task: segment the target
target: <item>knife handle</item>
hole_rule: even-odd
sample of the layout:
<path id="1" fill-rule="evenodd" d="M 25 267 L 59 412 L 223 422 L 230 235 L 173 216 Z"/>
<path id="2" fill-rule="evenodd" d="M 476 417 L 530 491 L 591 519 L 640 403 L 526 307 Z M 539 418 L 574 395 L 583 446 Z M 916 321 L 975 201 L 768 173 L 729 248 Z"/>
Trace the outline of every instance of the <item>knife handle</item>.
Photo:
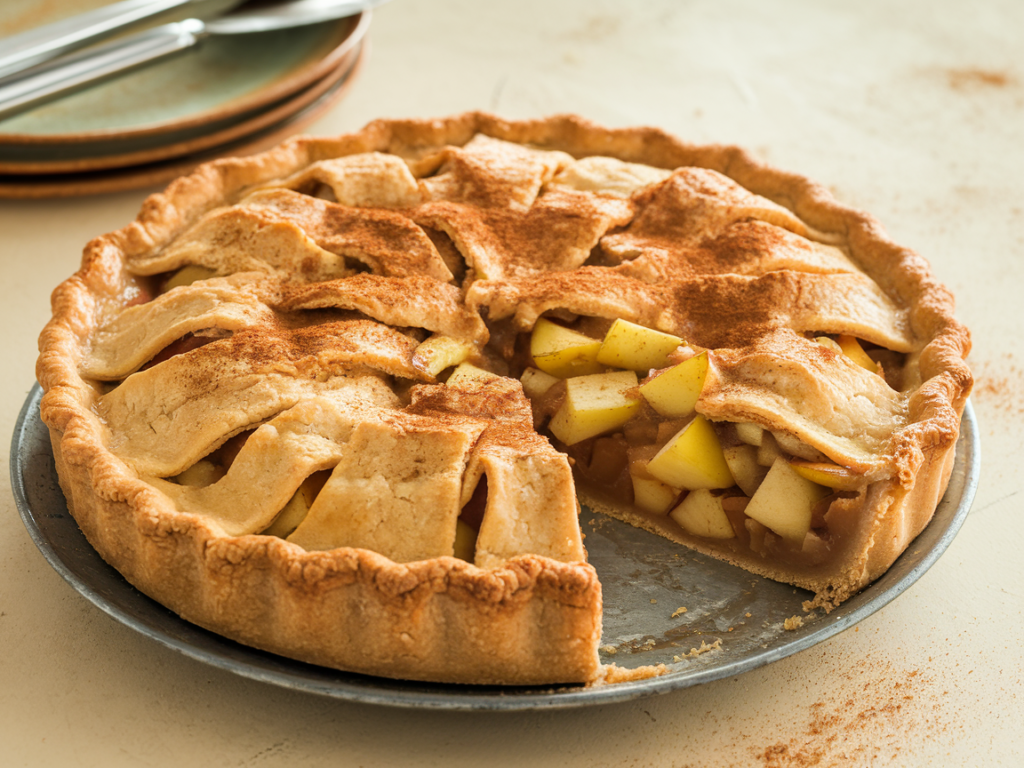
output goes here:
<path id="1" fill-rule="evenodd" d="M 5 78 L 0 83 L 0 120 L 59 97 L 184 51 L 194 46 L 207 35 L 204 23 L 196 18 L 161 26 L 43 64 L 26 73 Z"/>
<path id="2" fill-rule="evenodd" d="M 123 0 L 117 3 L 67 18 L 0 40 L 0 77 L 6 77 L 115 33 L 120 30 L 193 1 L 189 0 Z"/>

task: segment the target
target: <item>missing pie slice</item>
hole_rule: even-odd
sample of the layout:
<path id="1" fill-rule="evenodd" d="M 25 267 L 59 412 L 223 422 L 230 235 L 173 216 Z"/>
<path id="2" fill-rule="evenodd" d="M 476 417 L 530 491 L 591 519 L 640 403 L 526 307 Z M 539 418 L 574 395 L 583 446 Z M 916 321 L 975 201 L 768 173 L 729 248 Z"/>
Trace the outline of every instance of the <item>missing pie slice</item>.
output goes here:
<path id="1" fill-rule="evenodd" d="M 43 411 L 68 505 L 92 545 L 134 585 L 187 619 L 238 641 L 312 663 L 374 675 L 446 682 L 521 684 L 594 681 L 600 677 L 601 588 L 579 533 L 577 496 L 601 511 L 753 572 L 812 590 L 814 605 L 830 609 L 882 574 L 927 523 L 946 485 L 971 376 L 964 362 L 970 338 L 952 316 L 952 299 L 919 256 L 890 242 L 872 218 L 837 204 L 820 186 L 767 167 L 737 148 L 691 146 L 652 128 L 605 130 L 573 116 L 517 123 L 468 113 L 438 121 L 380 121 L 339 139 L 295 139 L 262 156 L 211 163 L 147 200 L 136 222 L 87 245 L 81 270 L 57 289 L 38 364 Z"/>

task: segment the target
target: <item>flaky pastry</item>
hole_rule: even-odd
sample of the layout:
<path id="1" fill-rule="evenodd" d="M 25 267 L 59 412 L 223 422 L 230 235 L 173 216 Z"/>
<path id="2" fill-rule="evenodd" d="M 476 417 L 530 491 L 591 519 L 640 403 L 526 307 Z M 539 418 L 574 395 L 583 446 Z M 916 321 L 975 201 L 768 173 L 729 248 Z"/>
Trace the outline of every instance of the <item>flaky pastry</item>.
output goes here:
<path id="1" fill-rule="evenodd" d="M 820 185 L 766 166 L 736 147 L 689 145 L 653 128 L 607 130 L 572 116 L 520 122 L 474 113 L 441 120 L 380 121 L 338 139 L 296 138 L 265 154 L 207 164 L 146 201 L 135 223 L 88 243 L 80 271 L 56 290 L 37 369 L 61 485 L 90 543 L 135 586 L 189 620 L 251 646 L 321 665 L 394 678 L 470 683 L 534 684 L 599 680 L 602 591 L 580 536 L 577 493 L 595 508 L 761 575 L 812 590 L 814 604 L 830 609 L 882 574 L 930 520 L 950 474 L 960 418 L 971 384 L 968 332 L 953 319 L 951 298 L 918 255 L 890 242 L 873 218 L 838 204 Z M 692 370 L 699 378 L 691 405 L 679 406 L 667 382 Z M 776 500 L 803 494 L 808 498 L 796 514 Z"/>

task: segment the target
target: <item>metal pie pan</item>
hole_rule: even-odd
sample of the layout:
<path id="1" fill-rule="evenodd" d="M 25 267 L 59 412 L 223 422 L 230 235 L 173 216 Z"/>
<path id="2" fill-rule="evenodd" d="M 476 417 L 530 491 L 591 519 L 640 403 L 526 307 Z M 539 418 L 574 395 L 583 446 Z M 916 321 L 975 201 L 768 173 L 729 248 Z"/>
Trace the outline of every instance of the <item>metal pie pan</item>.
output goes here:
<path id="1" fill-rule="evenodd" d="M 240 645 L 189 623 L 135 589 L 99 557 L 78 529 L 58 484 L 48 432 L 38 416 L 42 392 L 37 384 L 30 392 L 16 424 L 11 451 L 12 486 L 21 516 L 33 540 L 53 568 L 76 590 L 111 617 L 156 642 L 193 659 L 244 677 L 282 687 L 360 703 L 438 710 L 532 710 L 570 708 L 619 702 L 660 694 L 740 674 L 800 652 L 834 636 L 881 609 L 915 583 L 946 550 L 966 518 L 977 488 L 980 462 L 978 429 L 971 404 L 967 404 L 949 487 L 929 525 L 880 579 L 830 613 L 804 614 L 802 604 L 811 593 L 755 576 L 584 508 L 581 518 L 590 559 L 602 582 L 604 597 L 602 661 L 628 668 L 664 662 L 671 671 L 660 677 L 602 686 L 510 687 L 429 684 L 363 676 L 310 665 Z M 783 624 L 791 616 L 802 616 L 803 627 L 785 631 Z M 721 640 L 717 649 L 695 654 L 691 650 L 714 645 Z"/>

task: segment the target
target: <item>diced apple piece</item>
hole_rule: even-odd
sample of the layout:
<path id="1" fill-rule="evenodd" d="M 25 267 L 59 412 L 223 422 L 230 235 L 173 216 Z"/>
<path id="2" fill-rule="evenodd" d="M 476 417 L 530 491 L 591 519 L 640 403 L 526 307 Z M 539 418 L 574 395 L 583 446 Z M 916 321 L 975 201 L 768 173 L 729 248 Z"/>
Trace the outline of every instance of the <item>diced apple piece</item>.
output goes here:
<path id="1" fill-rule="evenodd" d="M 642 510 L 655 514 L 663 514 L 668 511 L 678 495 L 678 490 L 656 479 L 631 473 L 631 477 L 634 493 L 634 503 Z"/>
<path id="2" fill-rule="evenodd" d="M 533 329 L 530 344 L 530 352 L 536 367 L 554 377 L 565 378 L 599 373 L 604 369 L 596 358 L 602 342 L 552 322 L 544 318 L 539 318 Z"/>
<path id="3" fill-rule="evenodd" d="M 734 424 L 736 433 L 738 439 L 747 444 L 756 447 L 760 447 L 762 443 L 764 430 L 760 425 L 748 422 L 742 422 Z"/>
<path id="4" fill-rule="evenodd" d="M 525 395 L 531 399 L 541 397 L 549 391 L 551 387 L 558 383 L 560 379 L 536 368 L 528 367 L 524 371 L 520 378 Z"/>
<path id="5" fill-rule="evenodd" d="M 462 519 L 458 519 L 456 526 L 456 535 L 454 543 L 454 557 L 473 563 L 475 558 L 476 542 L 478 534 L 476 530 Z"/>
<path id="6" fill-rule="evenodd" d="M 316 472 L 306 478 L 300 486 L 299 490 L 303 495 L 306 502 L 307 506 L 311 507 L 315 499 L 322 489 L 331 475 L 333 470 L 329 469 Z"/>
<path id="7" fill-rule="evenodd" d="M 467 362 L 463 362 L 456 367 L 447 380 L 446 385 L 456 387 L 478 380 L 484 380 L 497 377 L 497 375 L 489 371 L 480 368 Z"/>
<path id="8" fill-rule="evenodd" d="M 437 377 L 441 372 L 450 367 L 455 366 L 467 360 L 474 350 L 472 344 L 447 336 L 434 334 L 420 344 L 413 353 L 412 362 L 417 369 L 427 373 L 433 377 Z"/>
<path id="9" fill-rule="evenodd" d="M 721 496 L 714 495 L 708 489 L 697 489 L 688 493 L 681 503 L 669 513 L 670 517 L 688 533 L 706 538 L 725 539 L 734 538 L 735 532 L 723 508 Z"/>
<path id="10" fill-rule="evenodd" d="M 831 490 L 809 481 L 796 472 L 785 459 L 780 458 L 775 461 L 745 510 L 748 517 L 762 524 L 791 543 L 801 544 L 810 528 L 814 504 L 831 493 Z"/>
<path id="11" fill-rule="evenodd" d="M 549 428 L 558 439 L 567 445 L 572 445 L 585 439 L 599 435 L 622 426 L 639 409 L 640 401 L 626 395 L 626 391 L 637 387 L 637 376 L 632 370 L 572 377 L 566 381 L 566 399 L 552 418 Z"/>
<path id="12" fill-rule="evenodd" d="M 850 335 L 839 335 L 837 341 L 826 336 L 816 337 L 815 341 L 839 354 L 843 354 L 853 362 L 869 371 L 882 375 L 882 368 L 878 363 L 870 358 L 856 338 Z"/>
<path id="13" fill-rule="evenodd" d="M 263 533 L 285 538 L 292 533 L 305 518 L 316 497 L 322 489 L 331 473 L 331 469 L 316 472 L 305 479 L 293 496 L 270 525 Z"/>
<path id="14" fill-rule="evenodd" d="M 616 319 L 607 333 L 597 354 L 597 361 L 606 366 L 644 372 L 654 368 L 663 368 L 669 365 L 668 355 L 684 342 L 681 338 L 655 330 L 621 319 Z"/>
<path id="15" fill-rule="evenodd" d="M 724 457 L 720 443 L 712 425 L 702 415 L 697 415 L 690 423 L 669 440 L 647 465 L 647 471 L 656 478 L 675 488 L 696 489 L 717 489 L 731 487 L 735 482 Z"/>
<path id="16" fill-rule="evenodd" d="M 201 459 L 178 475 L 174 479 L 180 485 L 194 487 L 205 487 L 211 485 L 225 476 L 226 472 L 222 467 L 206 459 Z"/>
<path id="17" fill-rule="evenodd" d="M 770 529 L 755 520 L 748 517 L 744 521 L 744 526 L 748 536 L 749 546 L 752 551 L 763 556 L 767 554 L 767 537 L 772 536 Z"/>
<path id="18" fill-rule="evenodd" d="M 829 462 L 813 462 L 794 460 L 789 463 L 799 475 L 812 482 L 835 490 L 846 491 L 857 490 L 865 485 L 864 476 L 840 465 Z"/>
<path id="19" fill-rule="evenodd" d="M 771 467 L 780 458 L 785 458 L 779 446 L 772 433 L 764 430 L 762 434 L 762 440 L 758 450 L 758 455 L 757 460 L 760 465 L 766 467 Z"/>
<path id="20" fill-rule="evenodd" d="M 304 519 L 309 511 L 309 505 L 301 489 L 296 491 L 268 528 L 263 531 L 264 534 L 285 538 L 293 532 Z"/>
<path id="21" fill-rule="evenodd" d="M 165 292 L 177 287 L 187 286 L 199 281 L 211 278 L 215 276 L 216 272 L 209 268 L 198 265 L 187 265 L 179 270 L 165 281 L 163 288 Z"/>
<path id="22" fill-rule="evenodd" d="M 736 483 L 746 496 L 753 496 L 763 480 L 767 473 L 768 469 L 757 462 L 758 449 L 752 445 L 742 444 L 723 449 L 724 458 Z"/>
<path id="23" fill-rule="evenodd" d="M 706 377 L 708 366 L 708 355 L 705 351 L 660 374 L 640 387 L 640 392 L 656 412 L 663 416 L 671 418 L 684 417 L 693 413 Z"/>
<path id="24" fill-rule="evenodd" d="M 854 362 L 867 370 L 880 375 L 882 374 L 881 366 L 875 361 L 870 358 L 856 338 L 850 335 L 840 335 L 837 340 L 837 344 L 844 354 Z"/>
<path id="25" fill-rule="evenodd" d="M 837 354 L 843 354 L 843 350 L 837 342 L 828 336 L 815 337 L 815 342 L 831 350 Z"/>

